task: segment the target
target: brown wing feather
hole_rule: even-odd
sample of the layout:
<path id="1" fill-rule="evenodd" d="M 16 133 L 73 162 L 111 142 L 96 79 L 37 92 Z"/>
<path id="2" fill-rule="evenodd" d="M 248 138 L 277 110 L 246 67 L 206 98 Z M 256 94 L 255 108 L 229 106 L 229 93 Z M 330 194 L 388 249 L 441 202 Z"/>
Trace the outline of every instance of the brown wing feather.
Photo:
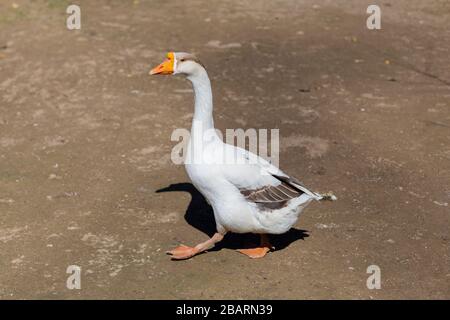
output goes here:
<path id="1" fill-rule="evenodd" d="M 276 174 L 273 174 L 271 175 L 280 181 L 285 183 L 289 185 L 290 187 L 302 192 L 310 195 L 314 197 L 314 196 L 318 196 L 317 195 L 306 188 L 303 183 L 302 183 L 295 178 L 291 177 L 275 175 Z"/>
<path id="2" fill-rule="evenodd" d="M 304 193 L 303 191 L 295 188 L 291 185 L 283 181 L 279 185 L 275 186 L 270 185 L 260 188 L 252 190 L 246 189 L 241 189 L 240 192 L 248 201 L 256 203 L 260 207 L 268 209 L 279 209 L 287 205 L 287 202 L 292 199 L 299 197 Z"/>

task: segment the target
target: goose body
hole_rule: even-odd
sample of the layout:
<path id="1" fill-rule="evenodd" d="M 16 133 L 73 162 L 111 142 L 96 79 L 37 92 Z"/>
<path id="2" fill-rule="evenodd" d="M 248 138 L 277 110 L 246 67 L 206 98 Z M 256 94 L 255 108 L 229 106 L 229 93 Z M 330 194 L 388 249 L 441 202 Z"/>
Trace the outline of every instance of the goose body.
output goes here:
<path id="1" fill-rule="evenodd" d="M 262 235 L 260 247 L 251 249 L 244 249 L 239 251 L 253 258 L 262 257 L 269 251 L 271 247 L 265 234 L 279 234 L 287 232 L 297 221 L 302 210 L 313 200 L 335 200 L 334 196 L 320 194 L 312 192 L 296 179 L 289 176 L 264 159 L 244 149 L 224 143 L 214 130 L 213 113 L 213 101 L 210 81 L 205 69 L 194 55 L 186 53 L 172 53 L 167 54 L 167 60 L 152 70 L 150 74 L 185 74 L 193 85 L 195 100 L 195 108 L 191 130 L 191 135 L 186 154 L 185 167 L 188 175 L 194 185 L 213 208 L 217 228 L 217 232 L 211 239 L 194 247 L 181 246 L 169 252 L 174 259 L 185 259 L 206 250 L 222 239 L 227 232 L 246 233 L 256 233 Z"/>
<path id="2" fill-rule="evenodd" d="M 318 197 L 310 193 L 302 192 L 277 178 L 283 176 L 288 182 L 290 178 L 278 169 L 262 159 L 258 159 L 265 162 L 266 166 L 256 163 L 247 163 L 249 158 L 257 156 L 243 149 L 226 144 L 217 138 L 203 150 L 204 157 L 211 157 L 212 161 L 207 164 L 185 164 L 186 170 L 195 187 L 203 194 L 213 208 L 218 231 L 222 233 L 229 231 L 239 233 L 258 233 L 281 234 L 287 231 L 296 223 L 303 208 L 312 200 Z M 234 164 L 223 164 L 222 152 L 235 155 L 243 160 Z"/>

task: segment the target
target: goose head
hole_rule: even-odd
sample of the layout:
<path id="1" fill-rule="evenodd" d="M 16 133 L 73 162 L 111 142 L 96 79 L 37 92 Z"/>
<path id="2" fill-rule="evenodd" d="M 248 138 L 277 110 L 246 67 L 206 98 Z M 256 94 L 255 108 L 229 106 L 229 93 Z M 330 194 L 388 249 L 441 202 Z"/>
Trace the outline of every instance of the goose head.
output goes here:
<path id="1" fill-rule="evenodd" d="M 194 76 L 200 73 L 205 70 L 203 66 L 195 55 L 189 53 L 183 52 L 169 52 L 166 56 L 166 60 L 151 70 L 149 74 L 152 75 L 158 75 L 183 74 L 187 76 Z"/>

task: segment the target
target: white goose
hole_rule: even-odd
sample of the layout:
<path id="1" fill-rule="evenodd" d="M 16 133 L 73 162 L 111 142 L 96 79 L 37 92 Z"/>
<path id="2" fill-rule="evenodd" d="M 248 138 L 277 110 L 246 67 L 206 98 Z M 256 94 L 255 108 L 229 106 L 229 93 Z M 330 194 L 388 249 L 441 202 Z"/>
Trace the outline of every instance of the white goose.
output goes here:
<path id="1" fill-rule="evenodd" d="M 185 74 L 192 83 L 195 97 L 195 110 L 185 164 L 186 171 L 195 187 L 200 191 L 213 208 L 217 231 L 210 239 L 193 247 L 182 245 L 168 252 L 174 260 L 186 259 L 211 248 L 228 232 L 261 234 L 260 246 L 249 249 L 242 249 L 238 251 L 252 258 L 261 258 L 272 249 L 266 234 L 281 234 L 286 232 L 297 222 L 300 212 L 313 200 L 337 200 L 333 194 L 322 195 L 310 191 L 297 180 L 287 175 L 277 168 L 258 156 L 241 148 L 224 143 L 215 132 L 213 121 L 213 104 L 210 80 L 204 67 L 194 55 L 182 52 L 169 52 L 164 62 L 150 71 L 151 75 Z"/>

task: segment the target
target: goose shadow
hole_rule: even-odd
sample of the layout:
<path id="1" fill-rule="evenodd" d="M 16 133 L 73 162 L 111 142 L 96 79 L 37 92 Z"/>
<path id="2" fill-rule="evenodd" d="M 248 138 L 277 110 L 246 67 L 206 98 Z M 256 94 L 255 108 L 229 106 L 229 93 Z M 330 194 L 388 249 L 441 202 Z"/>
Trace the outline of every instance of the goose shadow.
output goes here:
<path id="1" fill-rule="evenodd" d="M 187 192 L 191 195 L 191 199 L 184 216 L 187 223 L 193 227 L 204 233 L 209 237 L 212 237 L 216 231 L 216 225 L 212 207 L 207 202 L 201 193 L 190 183 L 180 183 L 172 184 L 167 187 L 156 190 L 156 193 L 173 192 Z M 258 235 L 249 233 L 247 234 L 239 234 L 228 232 L 222 241 L 208 251 L 217 251 L 224 248 L 231 249 L 239 249 L 251 247 L 259 244 L 259 239 Z M 275 251 L 281 250 L 287 247 L 292 243 L 298 240 L 303 240 L 309 236 L 307 230 L 292 228 L 287 232 L 280 235 L 269 235 L 271 243 L 275 247 Z"/>

